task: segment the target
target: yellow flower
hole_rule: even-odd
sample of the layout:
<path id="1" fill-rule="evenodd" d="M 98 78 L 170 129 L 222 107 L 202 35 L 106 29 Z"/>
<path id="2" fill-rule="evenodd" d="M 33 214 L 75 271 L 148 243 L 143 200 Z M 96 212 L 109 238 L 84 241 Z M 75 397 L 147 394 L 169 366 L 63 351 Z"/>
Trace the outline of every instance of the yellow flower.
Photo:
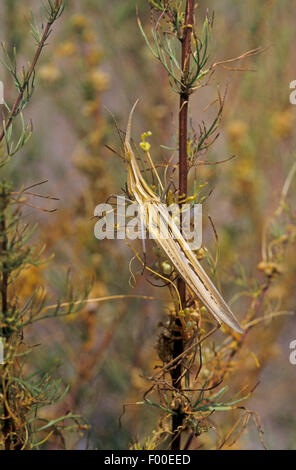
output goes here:
<path id="1" fill-rule="evenodd" d="M 54 65 L 49 64 L 42 66 L 39 70 L 39 75 L 41 80 L 50 84 L 53 84 L 60 80 L 61 76 L 62 76 L 60 70 Z"/>
<path id="2" fill-rule="evenodd" d="M 144 152 L 149 152 L 150 148 L 151 148 L 151 144 L 145 140 L 152 135 L 151 131 L 148 131 L 144 133 L 141 136 L 142 141 L 139 145 Z"/>
<path id="3" fill-rule="evenodd" d="M 73 28 L 78 32 L 82 32 L 88 25 L 88 21 L 86 17 L 84 15 L 80 14 L 76 14 L 72 16 L 71 21 Z"/>
<path id="4" fill-rule="evenodd" d="M 29 266 L 21 272 L 17 282 L 19 286 L 19 290 L 20 294 L 24 297 L 30 297 L 34 292 L 39 301 L 43 297 L 43 293 L 42 288 L 44 288 L 44 283 L 42 275 L 42 268 L 33 266 Z"/>
<path id="5" fill-rule="evenodd" d="M 291 136 L 293 129 L 294 119 L 294 115 L 293 111 L 291 109 L 280 112 L 274 114 L 271 119 L 271 123 L 272 133 L 277 137 L 283 139 L 288 137 Z"/>
<path id="6" fill-rule="evenodd" d="M 240 120 L 235 120 L 231 122 L 230 122 L 227 128 L 227 132 L 229 137 L 231 141 L 235 142 L 239 142 L 246 136 L 248 131 L 248 127 L 246 123 Z"/>
<path id="7" fill-rule="evenodd" d="M 89 44 L 94 43 L 96 40 L 96 36 L 94 32 L 90 30 L 84 30 L 83 32 L 83 36 L 82 36 L 84 41 Z"/>
<path id="8" fill-rule="evenodd" d="M 63 43 L 58 47 L 57 51 L 57 55 L 60 57 L 70 56 L 74 54 L 76 49 L 74 43 L 70 41 L 68 41 Z"/>
<path id="9" fill-rule="evenodd" d="M 148 142 L 142 142 L 139 144 L 143 151 L 148 152 L 150 150 L 151 146 Z"/>
<path id="10" fill-rule="evenodd" d="M 265 262 L 263 261 L 258 264 L 258 270 L 259 270 L 265 273 L 269 277 L 275 274 L 281 274 L 283 271 L 281 266 L 276 263 L 270 262 Z"/>
<path id="11" fill-rule="evenodd" d="M 97 48 L 93 48 L 88 54 L 87 59 L 89 66 L 95 66 L 99 65 L 102 60 L 103 56 L 103 52 L 102 50 Z"/>
<path id="12" fill-rule="evenodd" d="M 96 91 L 101 92 L 107 90 L 109 87 L 110 82 L 109 77 L 107 74 L 99 70 L 94 70 L 90 75 L 90 80 L 92 85 L 95 89 Z"/>

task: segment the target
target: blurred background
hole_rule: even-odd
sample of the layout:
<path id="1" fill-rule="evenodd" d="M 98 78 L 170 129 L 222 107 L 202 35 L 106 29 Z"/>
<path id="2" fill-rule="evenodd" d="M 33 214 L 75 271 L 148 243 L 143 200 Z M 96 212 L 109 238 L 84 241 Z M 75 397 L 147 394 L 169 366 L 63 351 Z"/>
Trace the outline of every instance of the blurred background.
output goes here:
<path id="1" fill-rule="evenodd" d="M 35 238 L 38 244 L 46 244 L 46 254 L 55 256 L 51 263 L 25 271 L 20 286 L 23 297 L 29 296 L 40 285 L 50 285 L 53 297 L 64 294 L 70 269 L 74 285 L 78 287 L 92 283 L 90 298 L 132 293 L 165 297 L 165 292 L 152 286 L 138 273 L 135 288 L 129 285 L 131 250 L 121 241 L 97 241 L 94 236 L 93 209 L 111 194 L 119 194 L 126 181 L 125 168 L 120 158 L 106 148 L 106 144 L 120 150 L 120 141 L 109 110 L 114 114 L 120 129 L 125 129 L 129 112 L 136 99 L 140 98 L 134 121 L 133 135 L 137 143 L 142 132 L 151 130 L 152 156 L 157 160 L 168 159 L 170 154 L 162 146 L 176 146 L 178 98 L 171 89 L 164 71 L 151 55 L 137 26 L 136 6 L 146 32 L 150 31 L 150 9 L 146 0 L 71 0 L 56 28 L 39 64 L 36 93 L 26 113 L 26 120 L 32 119 L 34 126 L 33 137 L 22 153 L 7 168 L 16 186 L 29 185 L 46 180 L 45 191 L 60 200 L 49 202 L 45 207 L 58 210 L 51 214 L 24 209 L 25 218 L 31 223 L 40 222 Z M 295 145 L 296 107 L 289 102 L 291 80 L 296 80 L 295 43 L 295 4 L 288 0 L 270 0 L 239 2 L 231 0 L 200 0 L 196 19 L 201 25 L 207 10 L 215 12 L 212 53 L 213 62 L 237 56 L 258 46 L 266 48 L 265 52 L 243 63 L 248 71 L 219 70 L 211 84 L 197 92 L 192 99 L 190 112 L 193 126 L 212 120 L 215 110 L 207 105 L 216 99 L 218 86 L 222 94 L 228 88 L 219 137 L 205 159 L 212 161 L 224 160 L 235 154 L 235 159 L 221 165 L 198 166 L 200 183 L 207 181 L 213 192 L 204 206 L 204 243 L 214 251 L 215 241 L 207 215 L 214 221 L 219 238 L 219 271 L 226 299 L 233 299 L 232 306 L 242 320 L 249 304 L 248 296 L 238 298 L 237 293 L 254 289 L 262 274 L 258 268 L 261 259 L 262 237 L 265 223 L 278 207 L 284 182 L 296 159 Z M 77 448 L 123 449 L 132 443 L 145 440 L 156 427 L 158 416 L 154 409 L 133 405 L 141 399 L 149 384 L 144 377 L 151 374 L 159 362 L 156 349 L 159 325 L 167 313 L 162 302 L 137 300 L 115 300 L 110 302 L 89 304 L 83 311 L 61 320 L 52 320 L 32 327 L 26 340 L 37 345 L 26 367 L 49 371 L 71 386 L 69 393 L 59 404 L 43 411 L 51 418 L 70 409 L 84 416 L 91 426 L 89 436 L 69 442 Z M 296 449 L 296 414 L 295 405 L 296 367 L 289 362 L 290 342 L 296 339 L 295 317 L 288 316 L 263 323 L 249 340 L 247 352 L 242 353 L 241 366 L 230 379 L 235 384 L 254 386 L 260 382 L 246 406 L 260 415 L 266 445 L 272 449 Z M 1 38 L 11 48 L 14 43 L 22 61 L 32 57 L 34 46 L 26 19 L 32 10 L 38 11 L 39 1 L 4 0 L 1 4 Z M 268 293 L 269 310 L 295 311 L 295 286 L 296 274 L 295 251 L 290 248 L 282 274 Z M 244 449 L 262 449 L 256 428 L 251 422 L 234 447 Z M 226 433 L 234 423 L 222 412 L 218 419 L 221 434 Z M 0 78 L 5 84 L 6 99 L 13 97 L 13 89 L 1 67 Z M 206 448 L 214 447 L 215 437 L 210 432 L 200 438 Z M 295 179 L 290 188 L 291 205 L 295 208 Z M 124 403 L 127 407 L 119 425 Z"/>

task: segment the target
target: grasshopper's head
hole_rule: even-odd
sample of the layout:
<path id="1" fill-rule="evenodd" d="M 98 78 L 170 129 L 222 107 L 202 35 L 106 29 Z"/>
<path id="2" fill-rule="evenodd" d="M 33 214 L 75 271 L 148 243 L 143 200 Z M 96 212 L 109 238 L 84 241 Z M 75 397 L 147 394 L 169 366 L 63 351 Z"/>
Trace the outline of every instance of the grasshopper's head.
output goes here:
<path id="1" fill-rule="evenodd" d="M 125 155 L 125 161 L 127 166 L 128 180 L 128 184 L 129 189 L 132 195 L 132 189 L 138 180 L 141 179 L 140 171 L 138 167 L 136 159 L 130 142 L 131 138 L 131 131 L 132 119 L 134 111 L 139 100 L 137 100 L 132 109 L 129 116 L 124 145 Z"/>
<path id="2" fill-rule="evenodd" d="M 129 116 L 127 128 L 126 132 L 125 143 L 124 142 L 125 154 L 126 162 L 129 163 L 130 163 L 133 157 L 133 153 L 132 148 L 130 143 L 131 137 L 131 131 L 132 119 L 134 111 L 138 102 L 138 100 L 137 100 L 132 109 Z"/>

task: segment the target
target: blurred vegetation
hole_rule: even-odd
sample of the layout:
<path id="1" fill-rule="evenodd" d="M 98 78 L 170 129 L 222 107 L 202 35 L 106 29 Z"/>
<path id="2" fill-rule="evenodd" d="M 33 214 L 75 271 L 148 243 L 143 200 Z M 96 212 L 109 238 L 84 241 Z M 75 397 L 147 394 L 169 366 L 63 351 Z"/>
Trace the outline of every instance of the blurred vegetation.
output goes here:
<path id="1" fill-rule="evenodd" d="M 223 329 L 204 345 L 199 387 L 215 385 L 222 375 L 224 383 L 199 398 L 200 435 L 190 448 L 258 448 L 262 438 L 268 448 L 295 449 L 294 368 L 289 363 L 289 343 L 294 339 L 295 309 L 295 178 L 293 172 L 295 161 L 295 108 L 289 102 L 289 84 L 296 76 L 293 46 L 295 42 L 295 6 L 290 1 L 235 2 L 228 0 L 200 0 L 197 12 L 198 25 L 202 23 L 208 9 L 215 11 L 212 49 L 214 62 L 238 56 L 243 52 L 261 46 L 267 50 L 240 66 L 249 70 L 235 72 L 219 67 L 211 84 L 202 88 L 192 98 L 190 117 L 195 128 L 203 121 L 209 126 L 215 115 L 215 106 L 207 107 L 217 99 L 217 86 L 223 96 L 226 82 L 227 92 L 217 141 L 201 159 L 212 163 L 236 156 L 224 164 L 198 165 L 198 177 L 211 193 L 204 204 L 204 239 L 210 259 L 219 259 L 213 277 L 237 315 L 251 331 L 240 344 L 240 338 Z M 164 147 L 176 148 L 178 101 L 170 87 L 166 72 L 151 55 L 137 25 L 136 3 L 144 31 L 150 32 L 151 15 L 149 1 L 72 0 L 56 25 L 38 65 L 34 98 L 24 115 L 27 122 L 33 121 L 33 136 L 2 170 L 1 179 L 11 180 L 13 190 L 3 186 L 1 201 L 8 201 L 15 188 L 22 188 L 16 197 L 22 201 L 24 188 L 46 180 L 46 193 L 60 200 L 47 199 L 46 208 L 55 212 L 44 212 L 25 204 L 21 211 L 24 222 L 40 222 L 29 244 L 46 245 L 45 256 L 55 253 L 53 260 L 40 264 L 25 259 L 20 262 L 29 266 L 20 272 L 17 282 L 18 305 L 25 305 L 42 288 L 55 298 L 66 298 L 72 303 L 80 297 L 70 290 L 87 282 L 89 299 L 125 294 L 165 296 L 164 290 L 154 288 L 139 274 L 135 290 L 128 285 L 130 252 L 122 241 L 97 241 L 93 234 L 95 206 L 121 190 L 126 180 L 124 164 L 105 147 L 120 148 L 113 120 L 106 108 L 113 112 L 120 129 L 125 129 L 128 114 L 135 100 L 140 97 L 133 133 L 135 138 L 148 129 L 152 131 L 151 144 L 157 161 L 167 161 L 170 154 Z M 38 413 L 41 420 L 51 423 L 66 415 L 82 416 L 91 427 L 81 435 L 85 421 L 73 422 L 77 435 L 68 435 L 65 443 L 58 426 L 42 431 L 39 437 L 30 441 L 42 448 L 97 448 L 101 449 L 152 448 L 165 445 L 162 440 L 167 425 L 165 413 L 162 421 L 157 407 L 127 406 L 119 424 L 124 404 L 141 402 L 151 383 L 145 378 L 152 376 L 160 362 L 156 342 L 167 319 L 168 308 L 158 301 L 119 299 L 102 302 L 90 302 L 64 317 L 49 319 L 26 327 L 23 340 L 16 329 L 11 343 L 32 345 L 23 370 L 25 377 L 31 377 L 36 400 L 51 376 L 52 397 Z M 38 12 L 40 2 L 31 0 L 20 4 L 14 0 L 4 0 L 1 6 L 1 37 L 10 56 L 14 46 L 21 65 L 34 55 L 36 44 L 28 34 L 30 11 Z M 5 100 L 11 104 L 15 96 L 13 82 L 6 68 L 1 66 L 0 79 L 5 83 Z M 204 416 L 212 412 L 211 402 L 214 398 L 222 410 L 205 420 Z M 246 396 L 252 391 L 251 397 L 245 403 L 233 404 L 235 396 Z M 218 247 L 212 227 L 207 215 L 211 217 L 218 235 Z M 61 392 L 60 376 L 68 394 Z M 21 411 L 23 422 L 29 422 L 25 414 Z M 21 132 L 21 122 L 14 129 Z M 15 386 L 15 395 L 21 391 Z"/>

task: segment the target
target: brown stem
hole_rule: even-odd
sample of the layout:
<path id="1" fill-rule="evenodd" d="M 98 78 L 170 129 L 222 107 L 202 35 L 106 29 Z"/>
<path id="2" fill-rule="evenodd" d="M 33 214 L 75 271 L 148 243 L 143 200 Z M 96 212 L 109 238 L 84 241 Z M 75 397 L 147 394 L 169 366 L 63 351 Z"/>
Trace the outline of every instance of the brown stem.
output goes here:
<path id="1" fill-rule="evenodd" d="M 8 305 L 8 274 L 7 270 L 6 263 L 3 263 L 3 267 L 1 287 L 1 301 L 2 313 L 5 320 L 7 315 Z M 9 418 L 9 410 L 5 404 L 9 401 L 7 396 L 5 401 L 4 399 L 4 416 L 5 418 L 3 424 L 3 433 L 5 445 L 5 450 L 10 450 L 12 444 L 10 434 L 10 427 L 11 423 Z M 7 250 L 7 246 L 6 225 L 4 209 L 1 215 L 0 230 L 2 234 L 1 251 L 4 258 L 5 258 Z M 3 391 L 3 395 L 5 395 L 7 390 L 7 380 L 4 376 L 3 379 L 2 385 Z M 3 327 L 3 335 L 7 338 L 7 329 Z"/>
<path id="2" fill-rule="evenodd" d="M 188 129 L 188 116 L 189 90 L 187 85 L 187 81 L 190 68 L 191 40 L 191 33 L 193 25 L 194 15 L 194 0 L 187 0 L 186 7 L 184 30 L 182 41 L 182 87 L 180 95 L 179 124 L 179 197 L 187 196 L 188 162 L 187 151 Z M 181 434 L 180 430 L 183 424 L 184 416 L 182 412 L 180 404 L 172 420 L 172 427 L 173 437 L 171 447 L 172 450 L 180 450 L 181 446 Z M 173 358 L 177 357 L 182 353 L 184 349 L 182 327 L 181 321 L 178 317 L 174 323 L 173 330 L 174 338 L 173 351 Z M 180 379 L 182 375 L 182 363 L 180 363 L 171 372 L 172 383 L 175 389 L 180 390 L 182 386 Z M 178 288 L 183 309 L 186 305 L 186 284 L 180 277 L 178 280 Z"/>

